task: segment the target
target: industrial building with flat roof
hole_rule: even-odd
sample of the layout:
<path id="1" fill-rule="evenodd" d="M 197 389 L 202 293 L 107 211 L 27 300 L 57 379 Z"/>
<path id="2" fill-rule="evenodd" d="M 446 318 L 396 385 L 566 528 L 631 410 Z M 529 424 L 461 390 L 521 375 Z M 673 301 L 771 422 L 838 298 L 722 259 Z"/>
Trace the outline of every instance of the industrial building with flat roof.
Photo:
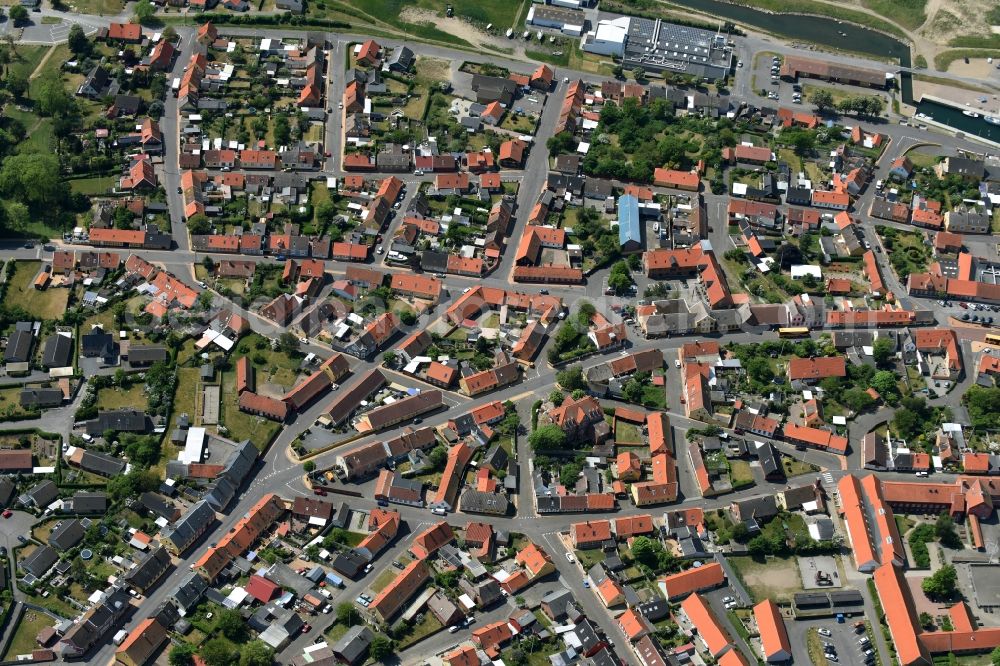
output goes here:
<path id="1" fill-rule="evenodd" d="M 670 71 L 710 79 L 720 79 L 726 76 L 732 64 L 732 49 L 729 45 L 727 35 L 707 30 L 639 17 L 614 17 L 599 21 L 595 29 L 584 36 L 581 45 L 582 50 L 609 55 L 620 55 L 624 67 L 642 67 L 648 71 L 657 72 Z"/>

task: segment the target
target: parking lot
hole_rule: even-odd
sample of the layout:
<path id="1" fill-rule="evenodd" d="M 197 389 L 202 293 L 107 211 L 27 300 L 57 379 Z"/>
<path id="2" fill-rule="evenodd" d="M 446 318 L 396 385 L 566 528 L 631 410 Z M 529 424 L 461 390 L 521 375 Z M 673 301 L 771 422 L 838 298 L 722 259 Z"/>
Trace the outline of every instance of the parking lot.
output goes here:
<path id="1" fill-rule="evenodd" d="M 811 632 L 815 634 L 815 639 L 824 651 L 828 663 L 847 664 L 866 664 L 865 649 L 859 643 L 863 635 L 857 632 L 850 623 L 838 624 L 832 617 L 814 620 L 790 621 L 786 623 L 793 654 L 793 663 L 811 664 L 808 652 L 809 641 Z M 833 653 L 826 652 L 828 646 L 832 646 Z"/>
<path id="2" fill-rule="evenodd" d="M 801 86 L 781 80 L 778 76 L 781 60 L 775 56 L 770 56 L 766 54 L 760 54 L 756 60 L 756 66 L 753 72 L 754 92 L 760 94 L 763 90 L 769 99 L 782 105 L 798 104 L 802 103 L 800 96 Z M 749 63 L 744 62 L 744 67 L 753 66 Z"/>

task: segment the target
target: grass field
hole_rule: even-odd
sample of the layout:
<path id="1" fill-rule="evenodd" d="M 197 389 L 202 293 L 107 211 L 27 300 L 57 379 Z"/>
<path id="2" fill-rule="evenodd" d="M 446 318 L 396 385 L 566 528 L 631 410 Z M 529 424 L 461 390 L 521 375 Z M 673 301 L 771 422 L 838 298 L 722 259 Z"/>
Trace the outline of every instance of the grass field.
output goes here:
<path id="1" fill-rule="evenodd" d="M 21 110 L 12 105 L 8 105 L 5 113 L 7 117 L 17 120 L 26 128 L 26 139 L 17 145 L 20 153 L 44 152 L 51 152 L 55 141 L 54 127 L 51 119 L 39 117 L 30 112 Z"/>
<path id="2" fill-rule="evenodd" d="M 640 430 L 635 424 L 621 420 L 617 420 L 615 426 L 615 438 L 616 442 L 633 443 L 642 443 L 642 436 Z"/>
<path id="3" fill-rule="evenodd" d="M 918 28 L 926 21 L 926 0 L 862 0 L 862 5 L 874 11 L 906 29 L 911 30 Z"/>
<path id="4" fill-rule="evenodd" d="M 35 639 L 38 633 L 44 628 L 54 626 L 54 619 L 43 613 L 29 609 L 24 614 L 15 632 L 12 640 L 6 652 L 3 656 L 3 661 L 13 661 L 19 654 L 30 654 L 37 646 Z"/>
<path id="5" fill-rule="evenodd" d="M 77 192 L 88 195 L 102 195 L 107 194 L 118 182 L 118 178 L 111 176 L 104 177 L 95 177 L 91 178 L 75 179 L 68 181 L 72 192 Z"/>
<path id="6" fill-rule="evenodd" d="M 120 0 L 73 0 L 67 4 L 76 9 L 81 13 L 103 15 L 116 15 L 122 12 L 124 8 L 124 3 Z"/>
<path id="7" fill-rule="evenodd" d="M 41 268 L 41 262 L 33 261 L 18 261 L 16 265 L 16 271 L 11 279 L 3 302 L 9 306 L 19 306 L 35 317 L 48 320 L 61 318 L 65 311 L 69 296 L 69 290 L 65 288 L 51 288 L 41 291 L 34 288 L 33 282 Z"/>
<path id="8" fill-rule="evenodd" d="M 128 408 L 132 408 L 143 410 L 147 408 L 147 399 L 144 392 L 145 384 L 136 383 L 126 390 L 122 390 L 117 388 L 110 388 L 100 389 L 98 394 L 97 405 L 98 409 L 103 410 L 108 410 Z"/>
<path id="9" fill-rule="evenodd" d="M 750 486 L 754 484 L 754 479 L 751 467 L 747 461 L 739 460 L 732 460 L 730 463 L 730 474 L 732 483 L 734 488 Z"/>
<path id="10" fill-rule="evenodd" d="M 279 423 L 240 411 L 238 404 L 238 396 L 235 389 L 235 371 L 227 371 L 222 374 L 222 394 L 220 410 L 220 423 L 224 425 L 228 431 L 228 436 L 235 441 L 251 440 L 257 448 L 262 450 L 270 441 L 281 426 Z"/>
<path id="11" fill-rule="evenodd" d="M 38 89 L 38 82 L 47 76 L 56 75 L 60 75 L 63 64 L 72 59 L 72 53 L 67 44 L 61 44 L 52 48 L 52 50 L 41 69 L 37 72 L 38 76 L 32 80 L 29 86 L 29 93 L 33 98 Z"/>
<path id="12" fill-rule="evenodd" d="M 26 76 L 30 76 L 38 64 L 51 47 L 39 45 L 17 45 L 16 50 L 12 56 L 12 60 L 7 66 L 8 73 L 18 73 Z"/>
<path id="13" fill-rule="evenodd" d="M 788 457 L 783 457 L 782 462 L 786 477 L 789 478 L 818 471 L 817 467 L 809 463 L 804 462 L 794 458 Z"/>
<path id="14" fill-rule="evenodd" d="M 444 628 L 440 621 L 432 613 L 426 612 L 423 621 L 418 624 L 414 625 L 408 634 L 400 639 L 396 646 L 396 650 L 402 650 L 414 644 L 430 635 L 439 631 Z"/>
<path id="15" fill-rule="evenodd" d="M 401 23 L 398 17 L 405 7 L 412 7 L 433 12 L 444 17 L 447 3 L 452 6 L 455 17 L 466 19 L 484 26 L 491 23 L 498 28 L 513 26 L 522 0 L 494 0 L 490 2 L 482 2 L 478 0 L 452 0 L 449 4 L 443 0 L 348 0 L 349 4 L 367 13 L 393 24 Z"/>

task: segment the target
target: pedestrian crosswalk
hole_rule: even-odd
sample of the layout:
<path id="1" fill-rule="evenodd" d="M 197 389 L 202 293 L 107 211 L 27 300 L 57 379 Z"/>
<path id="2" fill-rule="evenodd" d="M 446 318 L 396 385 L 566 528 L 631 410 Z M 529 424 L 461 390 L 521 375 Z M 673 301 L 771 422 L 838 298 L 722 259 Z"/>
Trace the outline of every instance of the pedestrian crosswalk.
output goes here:
<path id="1" fill-rule="evenodd" d="M 823 482 L 830 485 L 834 485 L 834 478 L 830 472 L 826 472 L 822 474 Z"/>

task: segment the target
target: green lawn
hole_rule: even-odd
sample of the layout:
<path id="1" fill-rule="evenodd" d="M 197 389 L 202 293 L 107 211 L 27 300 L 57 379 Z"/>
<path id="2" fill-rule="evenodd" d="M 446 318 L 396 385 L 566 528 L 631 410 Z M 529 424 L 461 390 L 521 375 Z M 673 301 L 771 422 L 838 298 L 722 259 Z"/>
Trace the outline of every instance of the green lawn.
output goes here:
<path id="1" fill-rule="evenodd" d="M 782 457 L 783 467 L 787 478 L 789 478 L 818 471 L 818 467 L 809 463 L 790 457 Z"/>
<path id="2" fill-rule="evenodd" d="M 634 443 L 641 444 L 643 440 L 639 427 L 635 424 L 621 420 L 616 420 L 615 429 L 615 441 L 619 443 Z"/>
<path id="3" fill-rule="evenodd" d="M 395 568 L 387 567 L 378 575 L 371 585 L 370 588 L 373 593 L 378 594 L 394 580 L 397 574 Z"/>
<path id="4" fill-rule="evenodd" d="M 124 8 L 124 3 L 120 0 L 72 0 L 67 4 L 81 13 L 103 15 L 116 15 L 121 13 Z"/>
<path id="5" fill-rule="evenodd" d="M 31 75 L 38 64 L 51 47 L 42 45 L 16 45 L 16 49 L 12 56 L 12 60 L 6 67 L 8 73 L 17 73 L 22 74 L 27 77 Z"/>
<path id="6" fill-rule="evenodd" d="M 103 195 L 115 187 L 118 182 L 118 178 L 110 176 L 104 177 L 95 177 L 91 178 L 75 179 L 68 181 L 72 192 L 77 192 L 88 195 Z"/>
<path id="7" fill-rule="evenodd" d="M 921 26 L 927 19 L 925 10 L 926 6 L 926 0 L 862 0 L 862 5 L 872 10 L 908 30 L 913 30 Z"/>
<path id="8" fill-rule="evenodd" d="M 10 306 L 19 306 L 35 317 L 46 320 L 61 318 L 66 309 L 69 296 L 69 290 L 65 288 L 49 288 L 45 290 L 38 290 L 34 288 L 33 283 L 41 268 L 41 262 L 35 261 L 17 261 L 16 270 L 10 281 L 4 300 L 4 304 Z"/>
<path id="9" fill-rule="evenodd" d="M 433 12 L 444 18 L 446 6 L 450 4 L 453 9 L 455 17 L 467 19 L 484 27 L 491 22 L 498 30 L 513 26 L 519 9 L 522 4 L 521 0 L 494 0 L 490 2 L 481 2 L 481 0 L 452 0 L 448 3 L 443 0 L 348 0 L 348 4 L 382 20 L 395 25 L 405 25 L 399 18 L 400 13 L 407 7 L 415 7 L 422 10 Z"/>
<path id="10" fill-rule="evenodd" d="M 596 564 L 601 562 L 605 559 L 605 555 L 604 551 L 598 548 L 593 549 L 583 550 L 576 550 L 575 553 L 577 559 L 583 567 L 585 571 L 588 570 Z"/>
<path id="11" fill-rule="evenodd" d="M 409 633 L 397 641 L 396 650 L 402 650 L 416 643 L 426 637 L 443 629 L 444 627 L 440 621 L 431 613 L 424 613 L 424 618 L 422 622 L 413 626 Z"/>
<path id="12" fill-rule="evenodd" d="M 3 656 L 3 661 L 11 661 L 21 654 L 29 654 L 38 647 L 35 639 L 38 633 L 44 628 L 54 626 L 54 620 L 47 615 L 34 610 L 27 609 L 18 625 L 11 642 L 6 652 Z"/>
<path id="13" fill-rule="evenodd" d="M 240 411 L 238 405 L 238 398 L 235 388 L 235 370 L 222 373 L 222 394 L 220 410 L 220 422 L 228 431 L 228 437 L 234 441 L 251 440 L 257 448 L 263 450 L 282 426 L 277 422 Z"/>
<path id="14" fill-rule="evenodd" d="M 754 484 L 754 480 L 751 467 L 749 463 L 743 460 L 732 460 L 730 463 L 730 471 L 731 481 L 734 488 L 746 487 Z"/>
<path id="15" fill-rule="evenodd" d="M 141 410 L 145 410 L 148 405 L 146 396 L 144 392 L 145 384 L 137 383 L 127 389 L 123 390 L 116 388 L 108 388 L 100 389 L 98 395 L 97 406 L 99 410 L 110 410 L 128 408 L 133 408 Z"/>
<path id="16" fill-rule="evenodd" d="M 73 58 L 72 53 L 67 44 L 59 44 L 54 47 L 41 69 L 37 72 L 38 76 L 29 83 L 29 93 L 33 98 L 38 89 L 41 79 L 51 75 L 59 75 L 62 70 L 62 65 Z M 64 79 L 68 77 L 63 76 Z"/>
<path id="17" fill-rule="evenodd" d="M 18 151 L 22 153 L 43 152 L 50 152 L 54 146 L 55 135 L 53 123 L 51 118 L 42 118 L 30 112 L 20 110 L 12 105 L 8 105 L 4 116 L 17 120 L 25 127 L 26 133 L 25 140 L 18 144 Z"/>

